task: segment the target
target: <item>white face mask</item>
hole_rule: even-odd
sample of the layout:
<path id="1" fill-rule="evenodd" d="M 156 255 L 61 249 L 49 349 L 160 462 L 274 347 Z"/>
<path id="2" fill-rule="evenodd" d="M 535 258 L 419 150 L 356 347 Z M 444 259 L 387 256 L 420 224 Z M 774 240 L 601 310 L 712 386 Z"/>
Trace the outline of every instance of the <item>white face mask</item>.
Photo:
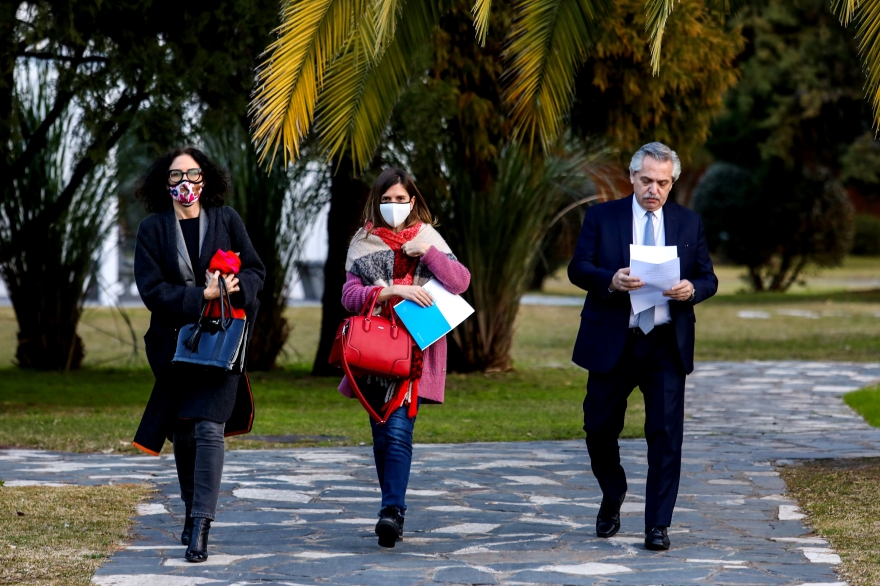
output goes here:
<path id="1" fill-rule="evenodd" d="M 382 203 L 380 206 L 380 212 L 383 219 L 386 223 L 394 228 L 396 228 L 405 222 L 411 211 L 410 203 Z"/>

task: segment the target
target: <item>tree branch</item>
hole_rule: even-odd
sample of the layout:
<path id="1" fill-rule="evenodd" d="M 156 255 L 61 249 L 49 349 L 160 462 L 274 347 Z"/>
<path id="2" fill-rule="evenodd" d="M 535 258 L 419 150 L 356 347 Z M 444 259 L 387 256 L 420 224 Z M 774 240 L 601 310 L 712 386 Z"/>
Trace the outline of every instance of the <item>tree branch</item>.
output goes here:
<path id="1" fill-rule="evenodd" d="M 108 63 L 109 59 L 104 56 L 92 56 L 84 57 L 57 55 L 58 54 L 47 52 L 39 52 L 21 51 L 17 53 L 17 57 L 31 58 L 45 60 L 50 60 L 74 63 L 77 65 L 89 63 Z"/>
<path id="2" fill-rule="evenodd" d="M 13 183 L 33 160 L 39 151 L 44 147 L 48 133 L 51 127 L 59 118 L 75 95 L 75 86 L 64 79 L 67 75 L 60 75 L 56 87 L 58 88 L 53 105 L 38 128 L 34 132 L 24 151 L 8 168 L 2 180 L 2 193 L 11 188 Z M 79 64 L 74 61 L 67 73 L 77 68 Z M 82 58 L 82 48 L 76 58 Z"/>
<path id="3" fill-rule="evenodd" d="M 0 250 L 0 265 L 4 264 L 27 248 L 35 238 L 39 238 L 39 234 L 44 234 L 49 225 L 58 220 L 67 208 L 71 205 L 74 195 L 88 175 L 120 139 L 128 129 L 141 103 L 147 96 L 144 86 L 145 82 L 140 80 L 133 94 L 123 94 L 114 107 L 113 111 L 94 133 L 94 138 L 79 160 L 67 185 L 57 198 L 21 229 L 16 240 L 6 249 Z"/>

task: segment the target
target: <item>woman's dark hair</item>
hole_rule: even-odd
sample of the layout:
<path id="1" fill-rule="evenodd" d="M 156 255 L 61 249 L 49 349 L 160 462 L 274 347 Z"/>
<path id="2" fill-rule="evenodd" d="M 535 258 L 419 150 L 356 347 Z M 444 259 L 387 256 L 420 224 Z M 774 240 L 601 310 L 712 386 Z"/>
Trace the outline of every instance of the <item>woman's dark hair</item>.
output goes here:
<path id="1" fill-rule="evenodd" d="M 228 188 L 228 180 L 226 172 L 198 149 L 194 147 L 187 146 L 170 151 L 155 161 L 138 181 L 135 194 L 138 199 L 142 200 L 148 212 L 154 213 L 168 209 L 172 204 L 172 199 L 168 190 L 168 171 L 175 158 L 182 155 L 189 155 L 197 162 L 202 170 L 202 179 L 204 183 L 200 199 L 201 205 L 208 207 L 218 207 L 224 204 L 224 195 Z"/>
<path id="2" fill-rule="evenodd" d="M 376 179 L 370 191 L 365 207 L 363 215 L 364 224 L 373 224 L 369 232 L 378 227 L 392 228 L 383 219 L 380 210 L 381 198 L 391 187 L 398 184 L 402 185 L 409 195 L 415 202 L 412 210 L 403 227 L 408 228 L 419 222 L 431 225 L 436 225 L 437 221 L 431 213 L 424 198 L 417 188 L 411 176 L 404 170 L 397 168 L 387 168 Z"/>

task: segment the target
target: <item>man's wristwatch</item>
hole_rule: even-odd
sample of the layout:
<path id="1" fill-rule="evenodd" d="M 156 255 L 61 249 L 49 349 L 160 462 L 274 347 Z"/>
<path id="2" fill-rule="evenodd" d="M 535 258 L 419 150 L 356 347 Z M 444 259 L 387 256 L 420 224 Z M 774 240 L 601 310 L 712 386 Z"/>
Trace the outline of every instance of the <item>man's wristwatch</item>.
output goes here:
<path id="1" fill-rule="evenodd" d="M 694 302 L 695 300 L 695 288 L 691 290 L 693 291 L 687 301 L 690 302 Z"/>

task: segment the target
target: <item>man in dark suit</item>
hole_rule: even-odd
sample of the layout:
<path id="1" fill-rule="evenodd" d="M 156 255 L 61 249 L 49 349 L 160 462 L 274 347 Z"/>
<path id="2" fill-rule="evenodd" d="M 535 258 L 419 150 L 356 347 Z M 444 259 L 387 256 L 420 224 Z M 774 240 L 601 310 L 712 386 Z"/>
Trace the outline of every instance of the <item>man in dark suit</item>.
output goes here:
<path id="1" fill-rule="evenodd" d="M 628 197 L 588 208 L 568 274 L 571 282 L 588 292 L 581 316 L 581 322 L 572 361 L 589 371 L 584 410 L 584 427 L 592 470 L 604 494 L 595 526 L 599 537 L 612 537 L 620 528 L 620 511 L 627 489 L 626 477 L 620 462 L 618 438 L 623 428 L 628 396 L 637 385 L 643 393 L 646 413 L 645 432 L 648 449 L 648 472 L 645 509 L 645 547 L 664 551 L 670 544 L 667 534 L 679 488 L 683 434 L 685 376 L 693 371 L 694 331 L 694 305 L 714 295 L 718 287 L 699 215 L 666 199 L 680 172 L 680 160 L 674 151 L 657 141 L 641 147 L 632 158 L 629 175 L 635 192 Z M 637 276 L 630 274 L 630 245 L 677 246 L 682 280 L 663 294 L 665 301 L 636 315 L 632 312 L 629 293 L 645 285 Z"/>

